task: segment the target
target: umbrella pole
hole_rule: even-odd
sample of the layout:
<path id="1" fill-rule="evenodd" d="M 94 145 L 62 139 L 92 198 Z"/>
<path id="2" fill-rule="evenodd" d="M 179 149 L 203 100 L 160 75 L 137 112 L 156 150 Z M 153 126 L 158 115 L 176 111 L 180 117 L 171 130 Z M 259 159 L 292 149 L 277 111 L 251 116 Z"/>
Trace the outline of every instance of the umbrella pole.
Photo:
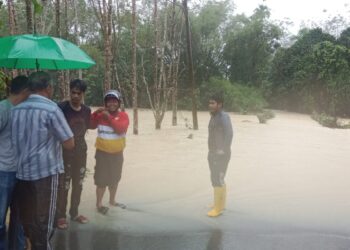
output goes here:
<path id="1" fill-rule="evenodd" d="M 39 71 L 39 66 L 38 59 L 36 59 L 36 70 Z"/>

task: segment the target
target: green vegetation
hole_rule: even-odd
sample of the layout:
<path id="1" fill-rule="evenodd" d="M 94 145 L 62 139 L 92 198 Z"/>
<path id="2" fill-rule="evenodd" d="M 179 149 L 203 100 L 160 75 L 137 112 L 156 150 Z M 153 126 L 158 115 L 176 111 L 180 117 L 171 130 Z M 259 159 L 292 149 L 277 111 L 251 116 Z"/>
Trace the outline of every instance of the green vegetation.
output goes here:
<path id="1" fill-rule="evenodd" d="M 268 122 L 266 121 L 275 117 L 275 114 L 270 110 L 265 110 L 261 113 L 259 113 L 258 112 L 257 117 L 259 121 L 259 123 L 264 124 Z"/>
<path id="2" fill-rule="evenodd" d="M 200 92 L 200 107 L 203 109 L 207 109 L 209 99 L 212 94 L 217 93 L 222 93 L 224 97 L 224 106 L 225 110 L 230 111 L 234 111 L 242 113 L 250 113 L 261 112 L 267 104 L 261 92 L 256 88 L 230 82 L 230 81 L 217 78 L 210 78 L 209 81 L 205 82 L 201 85 Z"/>
<path id="3" fill-rule="evenodd" d="M 336 126 L 332 117 L 350 117 L 350 22 L 345 19 L 329 18 L 328 22 L 311 28 L 302 28 L 295 37 L 288 33 L 288 24 L 271 19 L 269 9 L 263 5 L 258 6 L 251 16 L 235 13 L 231 1 L 204 1 L 190 11 L 194 68 L 198 105 L 200 109 L 207 110 L 208 99 L 213 93 L 220 92 L 224 93 L 226 110 L 258 114 L 262 122 L 267 122 L 265 108 L 286 110 L 311 114 L 316 111 L 318 119 L 326 126 Z M 76 20 L 73 6 L 68 7 L 67 20 L 67 39 L 80 42 L 81 47 L 97 62 L 97 66 L 83 72 L 83 76 L 89 85 L 85 102 L 90 105 L 101 105 L 105 71 L 104 38 L 103 33 L 98 25 L 98 19 L 90 1 L 79 0 L 76 6 Z M 170 67 L 178 66 L 177 83 L 177 101 L 179 109 L 191 109 L 190 88 L 188 80 L 188 70 L 185 29 L 183 25 L 181 8 L 177 7 L 173 9 L 169 1 L 158 1 L 158 29 L 160 33 L 159 55 L 164 57 L 158 60 L 164 62 L 164 72 L 170 72 Z M 147 1 L 137 14 L 137 59 L 138 101 L 139 107 L 150 108 L 149 98 L 144 78 L 149 86 L 150 96 L 155 96 L 154 68 L 155 46 L 153 11 L 153 1 Z M 131 79 L 131 15 L 130 6 L 121 4 L 113 9 L 113 50 L 112 87 L 121 89 L 124 96 L 126 106 L 130 107 L 132 102 Z M 48 2 L 40 16 L 44 21 L 38 22 L 38 32 L 42 31 L 55 36 L 56 24 L 45 25 L 45 20 L 53 20 L 55 15 L 55 4 Z M 17 17 L 19 33 L 25 33 L 26 27 L 24 2 L 14 1 Z M 9 19 L 5 2 L 0 11 L 0 20 Z M 174 25 L 164 26 L 164 20 L 170 21 L 169 16 L 175 10 Z M 1 25 L 0 36 L 9 35 L 8 25 Z M 0 97 L 3 97 L 4 87 L 0 80 Z M 166 88 L 173 88 L 170 76 Z M 77 72 L 71 71 L 70 78 L 77 77 Z M 329 27 L 336 27 L 337 33 L 332 33 L 335 29 Z M 164 36 L 165 28 L 169 37 Z M 171 102 L 169 94 L 168 109 Z M 76 24 L 78 33 L 74 32 Z"/>

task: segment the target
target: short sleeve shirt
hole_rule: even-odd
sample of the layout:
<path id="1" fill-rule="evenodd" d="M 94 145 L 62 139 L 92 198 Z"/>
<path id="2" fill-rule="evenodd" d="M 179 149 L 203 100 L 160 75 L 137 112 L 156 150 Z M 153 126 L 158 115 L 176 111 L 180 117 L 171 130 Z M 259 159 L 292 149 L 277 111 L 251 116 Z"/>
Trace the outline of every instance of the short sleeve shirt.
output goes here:
<path id="1" fill-rule="evenodd" d="M 11 139 L 11 120 L 10 122 L 11 116 L 10 117 L 11 111 L 11 109 L 13 106 L 11 102 L 7 99 L 0 102 L 0 149 L 1 147 L 0 154 L 0 171 L 10 172 L 14 172 L 17 170 L 16 161 L 15 155 L 13 151 Z"/>
<path id="2" fill-rule="evenodd" d="M 69 101 L 65 101 L 58 104 L 58 105 L 61 109 L 74 135 L 75 145 L 75 149 L 71 151 L 75 153 L 81 153 L 79 152 L 85 153 L 87 150 L 87 145 L 85 139 L 85 135 L 90 123 L 91 109 L 87 106 L 83 104 L 81 105 L 81 109 L 78 111 L 74 110 L 69 103 Z"/>
<path id="3" fill-rule="evenodd" d="M 15 152 L 18 160 L 17 165 L 18 169 L 17 174 L 18 179 L 31 181 L 41 179 L 53 175 L 64 172 L 61 143 L 73 137 L 73 134 L 60 108 L 52 101 L 40 95 L 31 94 L 28 99 L 12 109 L 12 140 Z"/>

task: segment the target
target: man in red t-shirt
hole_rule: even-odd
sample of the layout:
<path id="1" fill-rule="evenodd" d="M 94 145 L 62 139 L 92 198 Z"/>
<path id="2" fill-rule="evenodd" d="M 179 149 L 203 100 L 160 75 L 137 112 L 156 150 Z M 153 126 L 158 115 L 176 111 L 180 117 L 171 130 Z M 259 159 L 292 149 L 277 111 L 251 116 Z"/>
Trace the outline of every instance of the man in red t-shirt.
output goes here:
<path id="1" fill-rule="evenodd" d="M 115 199 L 118 185 L 121 178 L 123 162 L 123 151 L 125 147 L 126 134 L 129 124 L 129 119 L 127 113 L 120 111 L 121 101 L 121 94 L 115 90 L 108 90 L 104 97 L 104 101 L 105 107 L 97 109 L 91 116 L 91 121 L 90 125 L 92 129 L 96 128 L 98 129 L 98 133 L 95 146 L 96 146 L 96 164 L 94 177 L 96 188 L 97 201 L 96 204 L 98 212 L 102 214 L 106 214 L 109 208 L 102 205 L 102 200 L 107 186 L 108 186 L 110 195 L 109 201 L 109 205 L 123 208 L 127 207 L 121 203 L 117 203 Z"/>

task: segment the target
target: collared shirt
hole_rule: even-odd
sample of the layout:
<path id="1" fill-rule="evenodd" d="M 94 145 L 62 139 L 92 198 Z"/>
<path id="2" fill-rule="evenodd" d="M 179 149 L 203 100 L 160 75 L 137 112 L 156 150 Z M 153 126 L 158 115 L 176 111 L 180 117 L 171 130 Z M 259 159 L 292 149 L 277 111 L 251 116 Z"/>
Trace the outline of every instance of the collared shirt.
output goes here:
<path id="1" fill-rule="evenodd" d="M 18 179 L 31 181 L 41 179 L 53 175 L 64 172 L 61 143 L 73 137 L 73 134 L 60 108 L 52 101 L 40 95 L 31 94 L 28 99 L 12 109 L 12 140 L 15 152 L 18 160 L 17 164 L 18 168 L 17 175 Z"/>
<path id="2" fill-rule="evenodd" d="M 13 151 L 11 139 L 11 124 L 10 119 L 11 109 L 13 106 L 11 102 L 7 99 L 0 102 L 0 149 L 1 147 L 0 154 L 0 171 L 13 172 L 15 172 L 17 168 L 15 158 L 16 160 L 15 155 Z"/>

